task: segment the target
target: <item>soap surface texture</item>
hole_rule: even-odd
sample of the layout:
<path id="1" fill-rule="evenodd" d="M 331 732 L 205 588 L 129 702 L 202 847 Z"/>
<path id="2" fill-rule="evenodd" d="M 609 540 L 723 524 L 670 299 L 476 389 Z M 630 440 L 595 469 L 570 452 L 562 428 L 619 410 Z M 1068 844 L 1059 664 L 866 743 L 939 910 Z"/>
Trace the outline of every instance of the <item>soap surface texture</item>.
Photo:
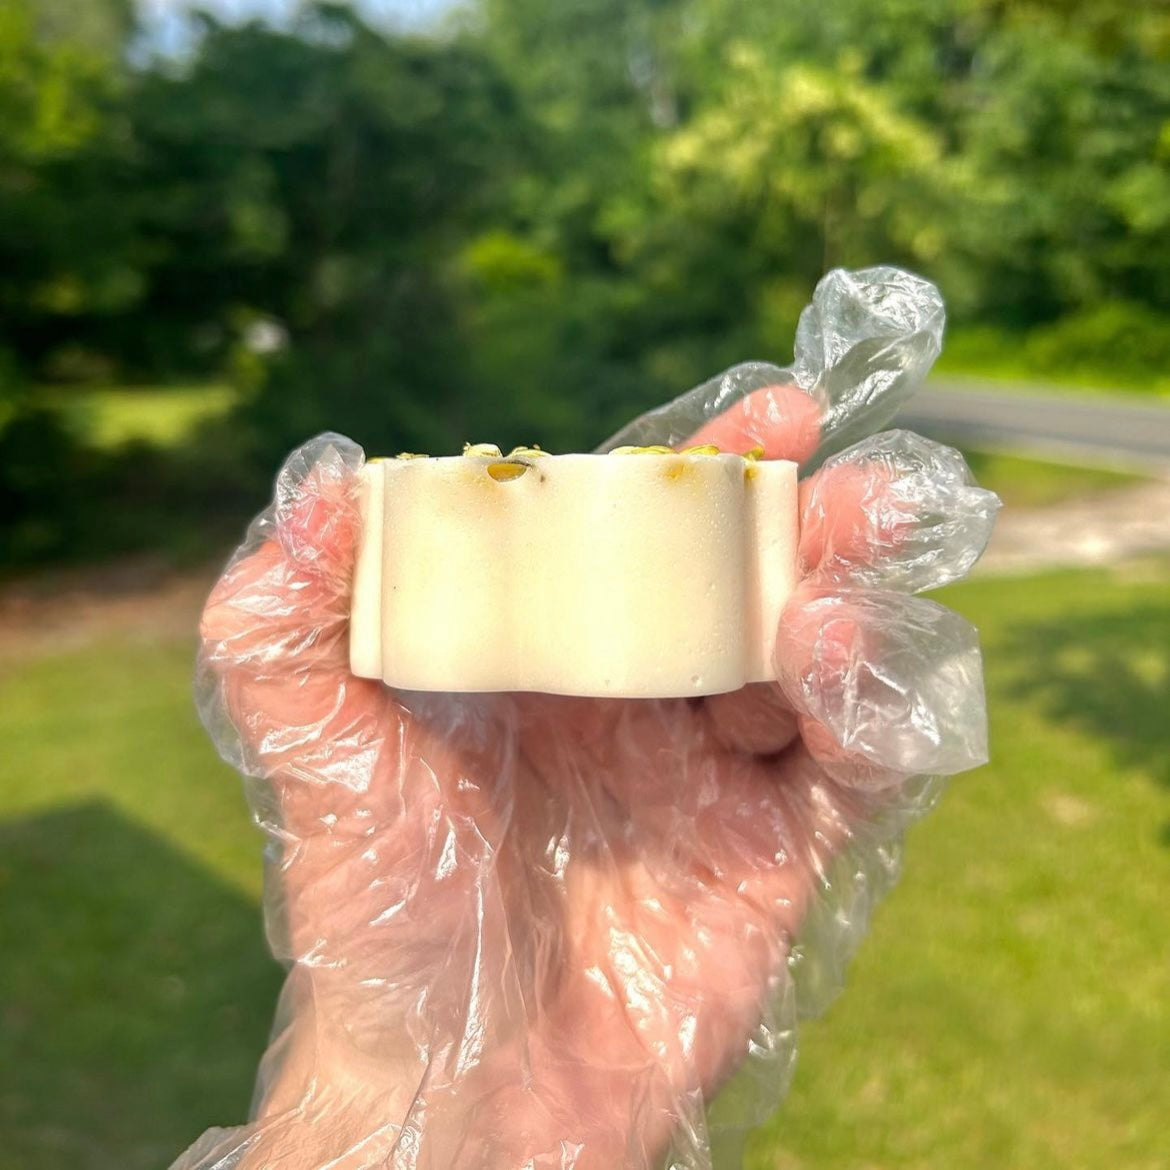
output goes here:
<path id="1" fill-rule="evenodd" d="M 432 691 L 533 691 L 577 695 L 654 698 L 695 696 L 735 690 L 749 682 L 774 679 L 773 651 L 781 610 L 796 581 L 797 465 L 726 454 L 661 453 L 500 456 L 470 452 L 457 457 L 375 459 L 362 470 L 362 530 L 355 570 L 351 619 L 351 668 L 358 676 L 382 679 L 393 688 Z"/>

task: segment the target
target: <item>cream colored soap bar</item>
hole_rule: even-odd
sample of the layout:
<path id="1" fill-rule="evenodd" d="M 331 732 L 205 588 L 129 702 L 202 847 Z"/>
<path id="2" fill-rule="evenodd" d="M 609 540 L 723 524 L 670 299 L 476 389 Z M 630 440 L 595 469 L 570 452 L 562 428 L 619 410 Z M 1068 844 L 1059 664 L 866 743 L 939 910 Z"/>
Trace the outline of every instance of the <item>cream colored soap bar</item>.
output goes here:
<path id="1" fill-rule="evenodd" d="M 355 572 L 351 621 L 352 672 L 404 689 L 472 692 L 507 690 L 646 698 L 711 695 L 775 677 L 772 655 L 781 610 L 794 585 L 797 535 L 796 464 L 723 454 L 632 453 L 549 455 L 536 451 L 504 457 L 483 446 L 451 458 L 402 457 L 371 462 L 363 469 L 363 529 Z"/>

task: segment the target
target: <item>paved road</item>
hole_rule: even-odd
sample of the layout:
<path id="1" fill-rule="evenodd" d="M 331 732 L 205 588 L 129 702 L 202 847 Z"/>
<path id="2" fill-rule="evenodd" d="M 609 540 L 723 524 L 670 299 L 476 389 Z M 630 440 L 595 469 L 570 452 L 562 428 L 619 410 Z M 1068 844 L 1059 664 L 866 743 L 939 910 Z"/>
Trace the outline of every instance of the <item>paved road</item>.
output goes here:
<path id="1" fill-rule="evenodd" d="M 929 382 L 926 388 L 907 404 L 894 424 L 958 443 L 988 443 L 998 447 L 1017 447 L 1087 462 L 1170 470 L 1170 405 L 1133 405 L 1128 402 L 1074 396 L 1062 397 L 1027 392 L 1027 387 L 1019 393 L 960 388 L 941 380 Z"/>

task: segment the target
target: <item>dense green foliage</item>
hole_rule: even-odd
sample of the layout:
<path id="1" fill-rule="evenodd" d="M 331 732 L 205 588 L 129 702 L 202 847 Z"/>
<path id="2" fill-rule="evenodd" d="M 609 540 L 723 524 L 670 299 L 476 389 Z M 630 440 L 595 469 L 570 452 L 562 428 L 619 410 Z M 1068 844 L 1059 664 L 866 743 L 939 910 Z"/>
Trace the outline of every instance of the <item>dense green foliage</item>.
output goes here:
<path id="1" fill-rule="evenodd" d="M 858 1166 L 966 1170 L 1022 1165 L 1039 1170 L 1154 1170 L 1165 1165 L 1165 1071 L 1170 1060 L 1170 1004 L 1165 993 L 1165 896 L 1170 877 L 1170 774 L 1164 731 L 1170 683 L 1170 607 L 1164 562 L 1118 570 L 977 582 L 947 591 L 944 599 L 978 623 L 987 655 L 993 764 L 953 782 L 938 811 L 909 834 L 906 877 L 877 915 L 841 998 L 822 1020 L 806 1025 L 791 1096 L 752 1143 L 751 1167 L 855 1170 Z M 4 1011 L 0 1015 L 0 1113 L 6 1170 L 156 1170 L 207 1126 L 241 1121 L 277 994 L 280 970 L 267 958 L 259 917 L 261 837 L 247 818 L 238 776 L 217 761 L 195 718 L 190 696 L 191 647 L 185 640 L 156 642 L 107 630 L 91 644 L 7 654 L 0 669 L 0 904 L 3 908 Z"/>
<path id="2" fill-rule="evenodd" d="M 1164 9 L 1084 0 L 799 0 L 483 0 L 445 36 L 406 37 L 372 29 L 342 3 L 311 3 L 286 29 L 206 21 L 184 59 L 152 58 L 135 44 L 128 0 L 0 0 L 0 558 L 20 563 L 74 549 L 113 501 L 134 501 L 157 475 L 191 523 L 212 505 L 248 510 L 288 446 L 324 428 L 346 431 L 373 449 L 451 450 L 469 438 L 575 448 L 598 441 L 629 414 L 743 358 L 787 359 L 796 315 L 826 267 L 894 261 L 936 279 L 965 331 L 969 366 L 995 365 L 977 339 L 1020 352 L 1029 371 L 1156 386 L 1170 366 L 1170 17 Z M 95 455 L 30 386 L 229 379 L 238 391 L 238 409 L 163 468 L 149 452 Z M 142 500 L 125 540 L 158 538 Z M 70 492 L 54 491 L 41 464 L 47 450 Z"/>

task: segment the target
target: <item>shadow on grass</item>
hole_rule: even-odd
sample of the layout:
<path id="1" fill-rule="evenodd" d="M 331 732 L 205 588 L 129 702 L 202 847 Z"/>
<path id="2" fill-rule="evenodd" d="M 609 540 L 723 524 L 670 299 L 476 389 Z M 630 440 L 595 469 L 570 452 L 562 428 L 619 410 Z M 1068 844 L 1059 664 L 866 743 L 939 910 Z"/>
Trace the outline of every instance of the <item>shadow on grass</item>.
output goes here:
<path id="1" fill-rule="evenodd" d="M 103 803 L 95 801 L 0 825 L 0 1119 L 4 1166 L 13 1170 L 155 1170 L 166 1165 L 208 1125 L 241 1122 L 246 1113 L 255 1066 L 264 1045 L 282 973 L 266 953 L 257 906 L 162 840 Z"/>
<path id="2" fill-rule="evenodd" d="M 1142 603 L 1126 609 L 1110 608 L 1010 629 L 1006 648 L 1018 666 L 1010 693 L 1040 704 L 1049 717 L 1107 742 L 1119 767 L 1140 768 L 1170 789 L 1170 594 L 1165 603 Z M 1163 830 L 1163 839 L 1170 845 L 1169 824 Z"/>

